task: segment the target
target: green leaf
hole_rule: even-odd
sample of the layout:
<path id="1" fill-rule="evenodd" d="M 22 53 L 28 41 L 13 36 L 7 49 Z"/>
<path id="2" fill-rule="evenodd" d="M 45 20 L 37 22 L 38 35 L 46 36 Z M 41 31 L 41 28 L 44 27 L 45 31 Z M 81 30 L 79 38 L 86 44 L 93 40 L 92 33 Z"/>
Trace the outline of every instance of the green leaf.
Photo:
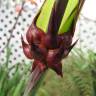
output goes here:
<path id="1" fill-rule="evenodd" d="M 71 12 L 77 7 L 79 0 L 69 0 L 68 3 L 67 7 L 65 11 L 64 16 L 62 20 L 61 25 L 59 31 L 60 31 L 59 34 L 66 32 L 70 27 L 70 26 L 75 15 L 75 13 L 74 11 L 72 15 L 71 16 Z M 40 15 L 37 21 L 37 26 L 43 30 L 45 32 L 46 32 L 49 21 L 50 16 L 53 5 L 55 0 L 46 0 L 46 1 L 43 7 Z"/>
<path id="2" fill-rule="evenodd" d="M 25 81 L 23 78 L 22 78 L 18 84 L 13 95 L 14 96 L 21 96 L 22 91 L 21 91 L 24 85 Z"/>
<path id="3" fill-rule="evenodd" d="M 54 0 L 46 0 L 46 1 L 43 7 L 40 15 L 37 21 L 37 26 L 43 30 L 45 32 L 46 32 L 49 21 L 50 16 L 53 4 L 54 4 Z"/>
<path id="4" fill-rule="evenodd" d="M 79 2 L 79 0 L 69 0 L 65 13 L 64 13 L 64 16 L 62 20 L 62 22 L 59 30 L 59 34 L 64 33 L 64 32 L 67 32 L 71 25 L 72 22 L 73 21 L 73 19 L 76 14 L 75 13 L 76 12 L 76 9 L 75 8 L 78 6 L 78 2 Z M 71 14 L 73 10 L 74 10 L 73 14 Z M 75 9 L 75 10 L 74 9 Z"/>
<path id="5" fill-rule="evenodd" d="M 66 24 L 65 22 L 63 26 L 62 24 L 62 27 L 58 33 L 59 34 L 61 34 L 65 32 L 69 32 L 68 31 L 72 24 L 73 19 L 76 14 L 76 11 L 74 11 L 70 16 L 66 22 Z"/>

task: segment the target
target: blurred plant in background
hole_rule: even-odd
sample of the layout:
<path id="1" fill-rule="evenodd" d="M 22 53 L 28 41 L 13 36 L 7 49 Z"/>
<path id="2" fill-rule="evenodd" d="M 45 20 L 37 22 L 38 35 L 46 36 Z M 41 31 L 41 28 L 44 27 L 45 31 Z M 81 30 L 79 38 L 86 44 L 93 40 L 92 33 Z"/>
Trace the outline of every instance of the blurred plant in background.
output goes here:
<path id="1" fill-rule="evenodd" d="M 80 50 L 74 49 L 71 53 L 68 58 L 61 62 L 64 63 L 63 68 L 64 77 L 62 78 L 60 78 L 57 76 L 55 74 L 52 70 L 49 70 L 45 77 L 45 78 L 41 84 L 41 85 L 38 91 L 36 90 L 35 90 L 36 92 L 28 96 L 31 96 L 66 96 L 95 96 L 96 94 L 96 54 L 95 54 L 91 51 L 90 50 L 86 56 L 85 53 Z M 24 64 L 24 69 L 22 72 L 20 68 L 22 66 L 19 64 L 17 64 L 13 66 L 10 68 L 6 67 L 6 63 L 1 66 L 0 64 L 0 96 L 22 96 L 24 92 L 29 76 L 30 68 L 31 64 Z M 13 76 L 10 76 L 11 73 L 14 68 L 14 72 Z"/>
<path id="2" fill-rule="evenodd" d="M 37 0 L 0 0 L 0 7 L 4 6 L 5 7 L 8 9 L 11 7 L 14 7 L 17 13 L 18 12 L 21 10 L 22 6 L 22 2 L 25 2 L 25 5 L 23 6 L 24 8 L 23 7 L 24 11 L 32 10 L 34 8 L 38 7 L 38 5 L 36 1 Z"/>

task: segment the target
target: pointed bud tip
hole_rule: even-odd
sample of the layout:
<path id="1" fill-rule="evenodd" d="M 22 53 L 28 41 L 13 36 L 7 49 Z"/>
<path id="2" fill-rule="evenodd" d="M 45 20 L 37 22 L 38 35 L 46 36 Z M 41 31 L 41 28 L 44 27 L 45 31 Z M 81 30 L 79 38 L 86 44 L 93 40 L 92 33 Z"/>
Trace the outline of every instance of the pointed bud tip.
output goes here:
<path id="1" fill-rule="evenodd" d="M 63 72 L 60 72 L 56 74 L 59 75 L 62 79 L 63 77 Z"/>
<path id="2" fill-rule="evenodd" d="M 21 34 L 21 39 L 23 50 L 24 53 L 27 58 L 32 59 L 33 59 L 32 52 L 31 52 L 29 44 L 27 44 L 24 40 L 22 35 Z"/>

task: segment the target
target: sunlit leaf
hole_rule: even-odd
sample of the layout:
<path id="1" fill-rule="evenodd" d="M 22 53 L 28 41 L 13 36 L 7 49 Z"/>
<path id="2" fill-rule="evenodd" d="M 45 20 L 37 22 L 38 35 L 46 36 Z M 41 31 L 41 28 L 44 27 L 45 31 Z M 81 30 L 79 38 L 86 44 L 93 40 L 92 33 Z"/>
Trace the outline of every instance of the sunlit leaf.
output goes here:
<path id="1" fill-rule="evenodd" d="M 75 12 L 73 12 L 73 14 L 71 14 L 73 10 L 76 11 L 76 9 L 75 8 L 77 7 L 79 0 L 69 0 L 66 10 L 60 27 L 59 34 L 63 33 L 69 30 L 68 29 L 70 28 L 70 26 L 75 15 Z M 75 9 L 75 10 L 74 9 Z M 71 16 L 70 16 L 71 15 Z M 70 17 L 70 18 L 69 18 Z"/>
<path id="2" fill-rule="evenodd" d="M 49 21 L 50 16 L 51 12 L 54 2 L 54 0 L 46 0 L 46 1 L 43 7 L 40 15 L 37 21 L 37 26 L 42 29 L 45 31 L 43 32 L 46 32 Z"/>
<path id="3" fill-rule="evenodd" d="M 73 9 L 75 11 L 74 9 L 77 7 L 79 0 L 69 0 L 68 3 L 67 7 L 65 11 L 63 19 L 59 30 L 60 31 L 59 34 L 66 32 L 70 27 L 70 26 L 75 15 L 75 12 L 72 13 Z M 44 7 L 43 7 L 40 15 L 37 21 L 37 26 L 44 30 L 45 33 L 48 25 L 48 24 L 51 12 L 53 4 L 54 4 L 54 0 L 46 0 Z M 70 19 L 69 17 L 70 15 Z"/>

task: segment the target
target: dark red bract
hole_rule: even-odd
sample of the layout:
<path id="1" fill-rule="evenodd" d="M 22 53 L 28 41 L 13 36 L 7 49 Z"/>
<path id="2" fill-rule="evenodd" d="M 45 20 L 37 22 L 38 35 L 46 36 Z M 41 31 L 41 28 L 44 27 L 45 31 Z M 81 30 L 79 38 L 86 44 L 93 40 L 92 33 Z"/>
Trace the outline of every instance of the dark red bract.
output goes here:
<path id="1" fill-rule="evenodd" d="M 57 7 L 55 6 L 56 2 L 55 2 L 53 7 L 51 15 L 49 21 L 48 28 L 46 33 L 41 30 L 41 29 L 36 26 L 36 22 L 39 15 L 41 11 L 39 11 L 39 12 L 35 18 L 34 19 L 30 27 L 27 32 L 26 37 L 26 38 L 28 42 L 28 44 L 23 40 L 23 36 L 22 38 L 22 42 L 24 54 L 30 59 L 34 59 L 32 70 L 33 72 L 34 70 L 38 65 L 39 70 L 42 72 L 49 68 L 53 69 L 58 75 L 63 76 L 62 71 L 62 65 L 61 60 L 67 56 L 75 44 L 76 42 L 72 45 L 72 40 L 74 33 L 74 29 L 75 21 L 73 20 L 71 27 L 70 27 L 68 32 L 62 33 L 64 34 L 59 35 L 58 32 L 60 25 L 61 20 L 62 22 L 62 14 L 64 14 L 64 12 L 60 12 L 58 10 L 59 6 L 57 3 Z M 68 0 L 60 0 L 66 3 L 65 6 L 68 3 Z M 62 10 L 64 11 L 66 9 Z M 62 5 L 63 6 L 62 9 L 64 6 Z M 61 9 L 61 7 L 59 8 Z"/>
<path id="2" fill-rule="evenodd" d="M 45 34 L 43 31 L 36 27 L 36 25 L 32 25 L 35 23 L 33 23 L 30 27 L 28 31 L 27 30 L 26 38 L 28 42 L 28 44 L 24 42 L 26 41 L 24 41 L 22 36 L 22 40 L 23 50 L 27 58 L 28 57 L 30 59 L 34 59 L 34 61 L 32 71 L 34 70 L 36 66 L 39 66 L 40 70 L 43 71 L 47 69 L 47 68 L 51 68 L 52 69 L 59 75 L 63 76 L 62 71 L 62 67 L 61 60 L 66 57 L 72 48 L 72 44 L 71 46 L 72 40 L 72 35 L 68 32 L 61 35 L 57 35 L 56 37 L 57 43 L 56 41 L 52 42 L 54 43 L 53 45 L 50 39 L 50 37 L 51 39 L 50 34 Z M 53 46 L 55 45 L 56 47 Z M 47 36 L 47 40 L 46 38 Z"/>

